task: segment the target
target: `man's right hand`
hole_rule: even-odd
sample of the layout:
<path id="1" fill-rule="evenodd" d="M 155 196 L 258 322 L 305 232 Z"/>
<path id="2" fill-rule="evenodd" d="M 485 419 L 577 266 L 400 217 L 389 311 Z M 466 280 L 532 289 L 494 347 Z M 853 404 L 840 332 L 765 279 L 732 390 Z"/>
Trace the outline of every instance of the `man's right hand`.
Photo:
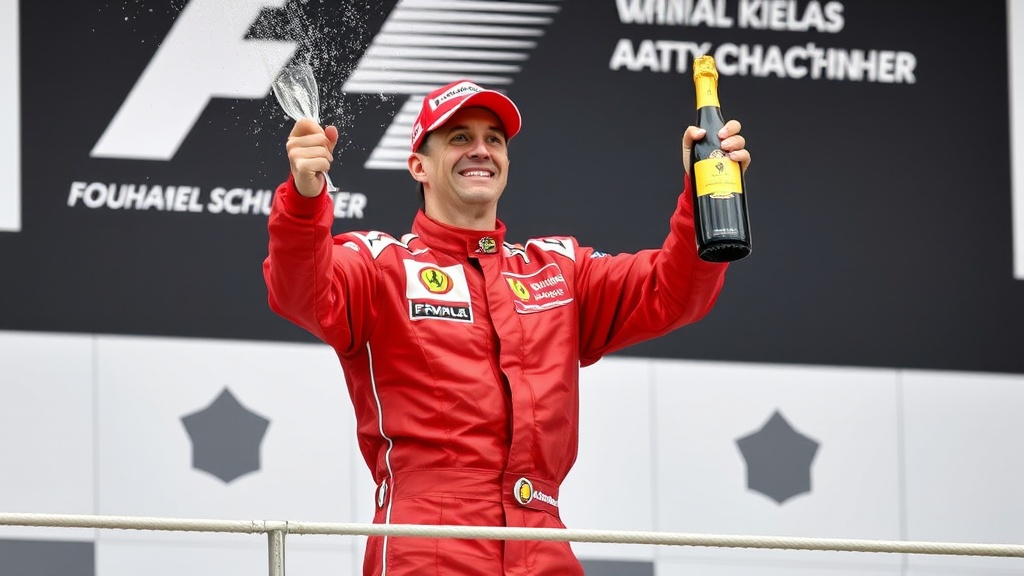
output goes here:
<path id="1" fill-rule="evenodd" d="M 332 125 L 324 129 L 311 119 L 300 119 L 295 123 L 287 141 L 286 148 L 292 175 L 299 193 L 307 197 L 316 197 L 325 187 L 325 172 L 329 170 L 333 157 L 333 152 L 338 139 L 338 129 Z"/>

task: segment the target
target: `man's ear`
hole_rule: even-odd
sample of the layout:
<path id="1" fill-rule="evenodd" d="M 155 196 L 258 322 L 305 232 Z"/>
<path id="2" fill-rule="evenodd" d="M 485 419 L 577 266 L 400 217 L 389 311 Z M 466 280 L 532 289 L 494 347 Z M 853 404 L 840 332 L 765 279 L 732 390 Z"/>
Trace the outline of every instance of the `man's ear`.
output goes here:
<path id="1" fill-rule="evenodd" d="M 417 153 L 412 153 L 408 159 L 408 168 L 410 173 L 414 180 L 423 183 L 427 181 L 426 167 L 425 163 L 428 162 L 424 155 Z"/>

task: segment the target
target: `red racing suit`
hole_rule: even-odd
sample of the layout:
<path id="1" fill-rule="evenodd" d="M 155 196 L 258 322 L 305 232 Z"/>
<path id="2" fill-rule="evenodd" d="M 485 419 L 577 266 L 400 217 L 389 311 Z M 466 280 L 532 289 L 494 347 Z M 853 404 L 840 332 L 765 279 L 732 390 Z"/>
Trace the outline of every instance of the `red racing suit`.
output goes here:
<path id="1" fill-rule="evenodd" d="M 670 222 L 670 232 L 661 249 L 609 256 L 580 245 L 571 237 L 537 238 L 521 244 L 506 243 L 504 224 L 491 231 L 458 230 L 418 213 L 410 233 L 398 239 L 380 232 L 349 232 L 332 237 L 333 207 L 329 194 L 302 198 L 291 179 L 278 187 L 269 219 L 269 255 L 263 264 L 271 309 L 333 346 L 340 360 L 355 412 L 359 447 L 377 485 L 375 523 L 564 527 L 558 512 L 559 486 L 576 460 L 578 427 L 578 372 L 605 354 L 660 335 L 703 317 L 712 307 L 721 288 L 727 265 L 704 262 L 697 257 L 688 182 Z M 570 576 L 584 573 L 568 543 L 395 537 L 369 537 L 364 562 L 364 575 L 463 575 Z"/>

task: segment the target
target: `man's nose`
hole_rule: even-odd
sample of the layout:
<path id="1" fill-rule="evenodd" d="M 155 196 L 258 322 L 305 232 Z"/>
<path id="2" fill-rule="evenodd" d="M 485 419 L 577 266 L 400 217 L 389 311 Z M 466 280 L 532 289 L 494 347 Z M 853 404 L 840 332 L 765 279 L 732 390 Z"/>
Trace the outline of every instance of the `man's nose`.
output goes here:
<path id="1" fill-rule="evenodd" d="M 485 138 L 474 138 L 468 155 L 473 158 L 487 158 L 491 155 L 486 144 Z"/>

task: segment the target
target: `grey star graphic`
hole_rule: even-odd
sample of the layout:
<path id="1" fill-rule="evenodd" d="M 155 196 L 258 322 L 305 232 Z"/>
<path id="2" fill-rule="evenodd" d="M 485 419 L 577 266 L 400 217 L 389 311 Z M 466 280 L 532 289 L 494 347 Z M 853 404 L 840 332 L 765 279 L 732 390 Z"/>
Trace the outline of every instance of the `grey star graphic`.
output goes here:
<path id="1" fill-rule="evenodd" d="M 777 409 L 761 429 L 735 441 L 747 465 L 747 478 L 748 488 L 761 493 L 776 501 L 780 505 L 792 497 L 811 491 L 810 468 L 819 447 L 819 443 L 795 430 L 780 413 Z"/>
<path id="2" fill-rule="evenodd" d="M 258 471 L 260 467 L 260 444 L 271 421 L 250 411 L 238 402 L 226 386 L 218 397 L 208 407 L 181 418 L 185 428 L 191 439 L 193 450 L 192 464 L 193 468 L 207 472 L 227 483 L 249 473 Z"/>

